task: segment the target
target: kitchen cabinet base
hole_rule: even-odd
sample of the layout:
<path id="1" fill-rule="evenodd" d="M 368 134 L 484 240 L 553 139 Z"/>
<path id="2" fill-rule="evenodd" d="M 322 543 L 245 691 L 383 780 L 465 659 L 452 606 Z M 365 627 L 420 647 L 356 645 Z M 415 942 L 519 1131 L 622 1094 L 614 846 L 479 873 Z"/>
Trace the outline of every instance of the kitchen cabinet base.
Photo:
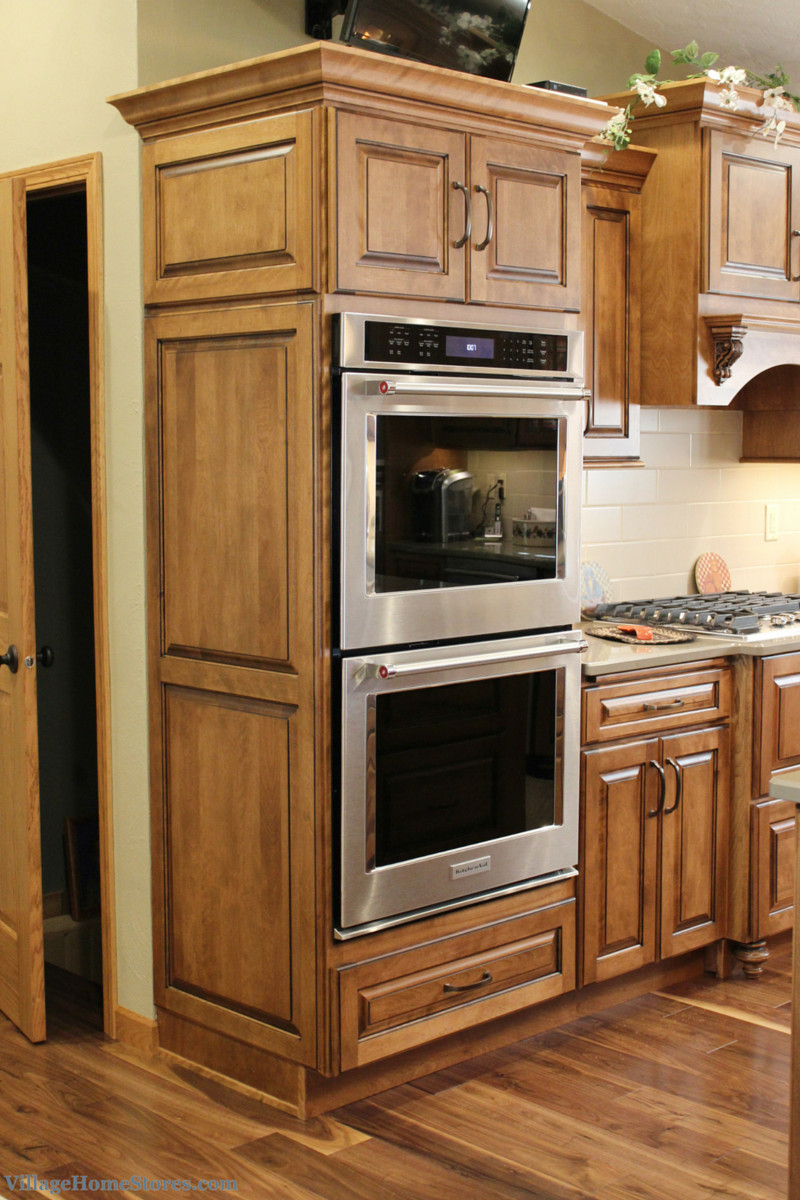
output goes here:
<path id="1" fill-rule="evenodd" d="M 619 978 L 592 985 L 476 1027 L 456 1033 L 398 1055 L 330 1077 L 208 1029 L 165 1010 L 158 1011 L 159 1055 L 185 1072 L 193 1072 L 240 1093 L 250 1095 L 275 1108 L 305 1120 L 334 1109 L 565 1024 L 583 1016 L 702 975 L 706 968 L 704 951 L 700 949 L 663 963 L 653 964 Z"/>
<path id="2" fill-rule="evenodd" d="M 742 965 L 746 979 L 756 979 L 761 975 L 764 963 L 769 958 L 769 951 L 766 941 L 757 941 L 749 943 L 734 943 L 733 954 Z"/>

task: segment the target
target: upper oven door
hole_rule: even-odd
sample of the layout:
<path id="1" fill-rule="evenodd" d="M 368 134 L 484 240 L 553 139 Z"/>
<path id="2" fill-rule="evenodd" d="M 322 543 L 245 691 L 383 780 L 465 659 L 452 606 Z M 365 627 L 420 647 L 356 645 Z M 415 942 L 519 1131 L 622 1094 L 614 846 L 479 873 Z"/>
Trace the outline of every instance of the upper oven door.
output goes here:
<path id="1" fill-rule="evenodd" d="M 567 626 L 579 620 L 580 500 L 583 391 L 580 387 L 464 377 L 398 376 L 344 372 L 341 404 L 340 647 L 351 649 Z"/>

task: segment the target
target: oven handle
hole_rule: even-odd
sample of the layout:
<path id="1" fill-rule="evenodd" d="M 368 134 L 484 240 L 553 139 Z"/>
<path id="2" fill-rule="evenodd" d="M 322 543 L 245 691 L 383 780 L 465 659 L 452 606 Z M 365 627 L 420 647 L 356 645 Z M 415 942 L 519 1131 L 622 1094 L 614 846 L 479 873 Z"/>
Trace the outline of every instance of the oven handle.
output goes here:
<path id="1" fill-rule="evenodd" d="M 563 385 L 557 382 L 550 387 L 499 382 L 467 381 L 460 377 L 451 381 L 430 381 L 423 384 L 412 381 L 384 379 L 378 382 L 371 382 L 366 385 L 366 395 L 404 395 L 419 396 L 432 395 L 517 396 L 523 398 L 554 398 L 584 401 L 591 397 L 591 391 L 577 386 Z"/>
<path id="2" fill-rule="evenodd" d="M 367 678 L 389 679 L 441 670 L 517 661 L 521 659 L 548 657 L 564 653 L 578 653 L 588 648 L 588 642 L 582 640 L 555 643 L 540 647 L 513 650 L 503 653 L 489 652 L 456 659 L 444 659 L 423 661 L 409 664 L 391 664 L 363 663 L 355 674 L 353 682 L 357 687 Z"/>

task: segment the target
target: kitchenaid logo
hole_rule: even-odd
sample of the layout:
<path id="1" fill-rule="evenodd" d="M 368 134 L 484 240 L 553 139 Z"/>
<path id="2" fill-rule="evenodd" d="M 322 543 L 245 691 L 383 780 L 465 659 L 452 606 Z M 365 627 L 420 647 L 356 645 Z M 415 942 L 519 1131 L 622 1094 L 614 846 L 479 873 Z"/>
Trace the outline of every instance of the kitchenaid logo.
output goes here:
<path id="1" fill-rule="evenodd" d="M 464 876 L 484 872 L 491 871 L 491 856 L 460 863 L 452 864 L 450 869 L 451 875 L 451 879 L 457 879 Z"/>

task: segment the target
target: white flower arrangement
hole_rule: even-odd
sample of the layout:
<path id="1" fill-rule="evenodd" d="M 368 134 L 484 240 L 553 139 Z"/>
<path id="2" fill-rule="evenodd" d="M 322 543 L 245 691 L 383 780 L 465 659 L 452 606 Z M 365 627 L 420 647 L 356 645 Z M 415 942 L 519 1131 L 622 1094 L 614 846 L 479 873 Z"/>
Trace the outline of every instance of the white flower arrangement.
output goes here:
<path id="1" fill-rule="evenodd" d="M 764 121 L 758 132 L 765 137 L 773 137 L 776 146 L 786 127 L 786 120 L 778 115 L 783 110 L 800 110 L 800 97 L 788 91 L 789 80 L 780 66 L 766 76 L 758 76 L 745 69 L 730 65 L 719 71 L 714 65 L 720 56 L 713 52 L 700 53 L 697 43 L 693 41 L 685 48 L 671 52 L 672 62 L 699 68 L 690 78 L 707 78 L 722 86 L 719 99 L 722 106 L 735 110 L 739 103 L 738 88 L 745 85 L 761 88 L 763 97 Z M 636 73 L 629 78 L 627 88 L 637 93 L 626 108 L 609 120 L 599 138 L 617 150 L 623 150 L 630 142 L 634 107 L 641 102 L 645 107 L 666 105 L 668 98 L 657 90 L 666 80 L 658 80 L 657 75 L 661 65 L 661 53 L 656 49 L 647 57 L 644 73 Z"/>

